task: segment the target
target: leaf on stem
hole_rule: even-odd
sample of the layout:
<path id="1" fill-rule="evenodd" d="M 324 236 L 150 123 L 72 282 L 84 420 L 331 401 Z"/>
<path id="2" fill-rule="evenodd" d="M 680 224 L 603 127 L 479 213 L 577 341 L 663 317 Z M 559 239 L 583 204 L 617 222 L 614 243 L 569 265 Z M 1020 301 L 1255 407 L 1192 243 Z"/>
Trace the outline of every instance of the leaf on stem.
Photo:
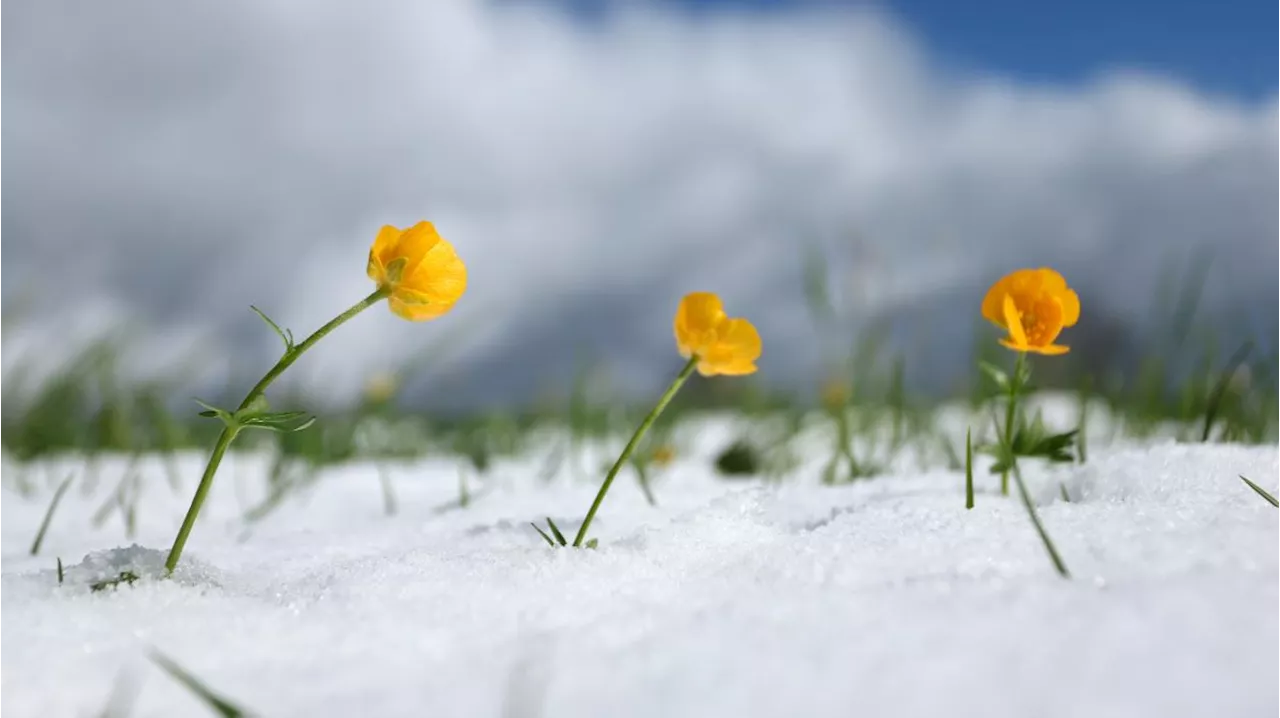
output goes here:
<path id="1" fill-rule="evenodd" d="M 1008 392 L 1009 386 L 1009 376 L 1004 370 L 995 365 L 985 361 L 978 361 L 979 368 L 990 377 L 997 387 L 1003 392 Z"/>
<path id="2" fill-rule="evenodd" d="M 254 312 L 280 337 L 284 344 L 286 353 L 292 352 L 295 347 L 294 338 L 290 330 L 283 329 L 263 312 L 255 306 L 250 305 L 250 309 Z"/>

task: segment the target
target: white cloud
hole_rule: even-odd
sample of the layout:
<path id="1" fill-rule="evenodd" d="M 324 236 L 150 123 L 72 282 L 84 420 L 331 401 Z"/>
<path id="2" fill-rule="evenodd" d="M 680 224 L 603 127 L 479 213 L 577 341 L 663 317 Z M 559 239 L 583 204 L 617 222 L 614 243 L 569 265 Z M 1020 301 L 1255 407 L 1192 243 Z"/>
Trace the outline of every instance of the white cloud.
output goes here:
<path id="1" fill-rule="evenodd" d="M 938 311 L 968 325 L 973 308 L 954 304 L 1012 266 L 1054 263 L 1092 290 L 1084 302 L 1139 320 L 1164 259 L 1201 242 L 1217 246 L 1220 278 L 1211 299 L 1222 305 L 1276 296 L 1277 102 L 1251 107 L 1208 96 L 1166 78 L 1118 73 L 1082 87 L 1051 88 L 994 77 L 952 77 L 890 19 L 866 12 L 688 18 L 652 10 L 629 10 L 604 26 L 582 27 L 543 5 L 378 2 L 344 6 L 276 1 L 196 4 L 115 3 L 88 9 L 34 1 L 7 14 L 5 238 L 10 258 L 4 277 L 12 290 L 28 281 L 48 290 L 50 316 L 78 314 L 80 295 L 62 289 L 66 281 L 147 320 L 155 343 L 202 329 L 232 341 L 225 352 L 276 351 L 245 306 L 255 302 L 298 331 L 319 324 L 367 292 L 363 258 L 377 225 L 430 218 L 457 246 L 471 268 L 471 289 L 452 316 L 436 324 L 406 325 L 375 308 L 310 357 L 302 373 L 330 386 L 353 387 L 361 373 L 407 356 L 446 332 L 467 325 L 465 348 L 454 360 L 510 370 L 511 382 L 472 377 L 460 386 L 526 392 L 579 342 L 597 342 L 603 354 L 652 356 L 654 382 L 666 369 L 670 314 L 681 292 L 704 288 L 722 292 L 733 311 L 760 319 L 769 374 L 791 378 L 814 357 L 800 283 L 801 243 L 817 239 L 834 249 L 833 276 L 850 278 L 855 315 L 891 312 L 948 298 Z"/>

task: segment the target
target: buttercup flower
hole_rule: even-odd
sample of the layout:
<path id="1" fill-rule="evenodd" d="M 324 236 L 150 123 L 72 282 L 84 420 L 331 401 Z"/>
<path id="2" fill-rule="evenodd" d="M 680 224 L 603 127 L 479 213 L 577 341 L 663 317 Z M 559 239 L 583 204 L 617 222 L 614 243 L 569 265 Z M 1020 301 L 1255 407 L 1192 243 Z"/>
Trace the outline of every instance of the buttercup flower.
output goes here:
<path id="1" fill-rule="evenodd" d="M 687 359 L 697 356 L 697 371 L 704 376 L 725 375 L 746 375 L 754 373 L 757 369 L 755 362 L 761 354 L 761 339 L 755 327 L 746 319 L 728 317 L 718 296 L 712 293 L 695 292 L 687 295 L 682 299 L 674 319 L 674 332 L 679 353 Z"/>
<path id="2" fill-rule="evenodd" d="M 365 399 L 374 404 L 381 404 L 390 401 L 395 395 L 399 387 L 399 378 L 392 372 L 380 372 L 369 377 L 365 384 L 364 391 Z"/>
<path id="3" fill-rule="evenodd" d="M 660 467 L 664 467 L 670 464 L 673 460 L 675 456 L 674 449 L 669 445 L 663 445 L 656 448 L 652 453 L 651 460 L 654 464 Z"/>
<path id="4" fill-rule="evenodd" d="M 423 321 L 436 318 L 449 311 L 466 290 L 467 274 L 465 265 L 457 255 L 453 246 L 440 236 L 430 222 L 422 221 L 404 230 L 388 225 L 381 228 L 370 250 L 367 269 L 367 276 L 388 292 L 388 303 L 393 312 L 409 321 Z"/>
<path id="5" fill-rule="evenodd" d="M 1067 286 L 1066 280 L 1055 270 L 1047 268 L 1017 270 L 1000 279 L 989 289 L 982 303 L 982 313 L 985 318 L 1009 332 L 1009 337 L 999 339 L 1001 344 L 1015 351 L 1054 355 L 1067 353 L 1069 347 L 1054 343 L 1063 328 L 1075 325 L 1079 318 L 1080 306 L 1077 294 Z"/>
<path id="6" fill-rule="evenodd" d="M 850 396 L 849 386 L 845 381 L 839 378 L 832 378 L 823 385 L 821 393 L 822 401 L 823 405 L 829 409 L 837 409 L 844 406 L 848 403 Z"/>

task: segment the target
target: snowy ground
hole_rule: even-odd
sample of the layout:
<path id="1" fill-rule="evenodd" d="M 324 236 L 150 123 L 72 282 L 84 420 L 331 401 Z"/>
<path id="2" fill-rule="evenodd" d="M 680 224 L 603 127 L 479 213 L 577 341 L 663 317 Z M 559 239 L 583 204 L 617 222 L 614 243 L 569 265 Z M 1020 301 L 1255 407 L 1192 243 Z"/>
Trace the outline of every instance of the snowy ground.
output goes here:
<path id="1" fill-rule="evenodd" d="M 180 496 L 169 490 L 158 464 L 147 463 L 134 540 L 126 540 L 119 513 L 94 530 L 91 519 L 124 471 L 124 460 L 108 461 L 92 497 L 77 485 L 65 496 L 38 557 L 26 555 L 53 490 L 74 461 L 31 472 L 42 490 L 29 500 L 6 490 L 2 504 L 3 714 L 8 718 L 100 715 L 112 694 L 135 697 L 132 716 L 209 716 L 208 710 L 144 657 L 154 647 L 245 708 L 265 716 L 969 716 L 996 717 L 1275 716 L 1280 708 L 1278 512 L 1236 478 L 1242 473 L 1274 492 L 1280 470 L 1276 447 L 1179 445 L 1092 447 L 1085 466 L 1027 467 L 1044 520 L 1075 579 L 1058 578 L 1016 499 L 999 497 L 984 473 L 976 509 L 965 511 L 961 473 L 905 471 L 843 488 L 822 488 L 809 464 L 783 485 L 717 479 L 703 457 L 680 458 L 655 481 L 660 507 L 646 506 L 631 474 L 622 474 L 593 529 L 600 550 L 551 550 L 527 524 L 548 515 L 574 530 L 594 494 L 596 479 L 537 481 L 540 460 L 497 463 L 483 492 L 466 510 L 440 510 L 456 497 L 458 464 L 446 459 L 389 467 L 399 501 L 397 516 L 384 516 L 376 467 L 367 463 L 329 470 L 312 490 L 252 527 L 239 518 L 264 483 L 265 459 L 241 454 L 225 466 L 174 580 L 146 580 L 113 592 L 89 593 L 88 582 L 126 566 L 155 574 L 174 535 L 204 457 L 182 457 L 187 483 Z M 65 584 L 56 583 L 55 556 L 67 564 Z"/>

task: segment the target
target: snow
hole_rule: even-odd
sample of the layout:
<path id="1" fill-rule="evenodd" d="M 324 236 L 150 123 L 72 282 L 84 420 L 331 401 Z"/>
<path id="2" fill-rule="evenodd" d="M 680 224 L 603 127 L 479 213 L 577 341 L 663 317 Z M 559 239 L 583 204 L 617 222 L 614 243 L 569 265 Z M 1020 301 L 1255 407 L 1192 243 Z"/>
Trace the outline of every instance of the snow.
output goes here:
<path id="1" fill-rule="evenodd" d="M 1074 577 L 1057 576 L 1017 499 L 1001 497 L 984 471 L 975 510 L 964 510 L 962 473 L 895 464 L 892 474 L 838 488 L 818 485 L 821 457 L 804 461 L 784 483 L 715 477 L 706 457 L 737 429 L 714 421 L 654 481 L 659 507 L 647 506 L 630 472 L 621 474 L 592 529 L 599 550 L 549 549 L 527 523 L 550 515 L 567 533 L 576 529 L 599 484 L 595 469 L 616 446 L 597 447 L 576 480 L 569 466 L 553 483 L 538 480 L 543 455 L 496 463 L 466 509 L 454 508 L 460 464 L 448 457 L 385 465 L 398 495 L 398 513 L 384 516 L 377 466 L 366 462 L 328 468 L 311 488 L 256 524 L 240 518 L 261 495 L 270 458 L 254 453 L 229 457 L 173 580 L 156 579 L 205 457 L 180 456 L 184 489 L 172 492 L 155 457 L 142 461 L 135 537 L 127 540 L 119 512 L 94 529 L 92 518 L 129 468 L 127 457 L 104 460 L 90 496 L 78 480 L 57 511 L 38 557 L 26 555 L 57 482 L 86 465 L 72 458 L 28 468 L 5 465 L 7 488 L 20 470 L 40 487 L 29 499 L 7 489 L 2 503 L 2 711 L 7 718 L 99 715 L 113 694 L 136 699 L 128 716 L 211 715 L 188 691 L 145 658 L 155 648 L 241 707 L 266 716 L 1018 716 L 1275 716 L 1279 710 L 1280 514 L 1239 480 L 1241 473 L 1275 493 L 1280 469 L 1277 448 L 1173 443 L 1091 445 L 1088 463 L 1050 468 L 1027 463 L 1027 476 L 1047 528 Z M 93 594 L 87 584 L 129 568 L 143 577 L 133 585 Z M 66 564 L 65 584 L 56 582 L 55 556 Z"/>

